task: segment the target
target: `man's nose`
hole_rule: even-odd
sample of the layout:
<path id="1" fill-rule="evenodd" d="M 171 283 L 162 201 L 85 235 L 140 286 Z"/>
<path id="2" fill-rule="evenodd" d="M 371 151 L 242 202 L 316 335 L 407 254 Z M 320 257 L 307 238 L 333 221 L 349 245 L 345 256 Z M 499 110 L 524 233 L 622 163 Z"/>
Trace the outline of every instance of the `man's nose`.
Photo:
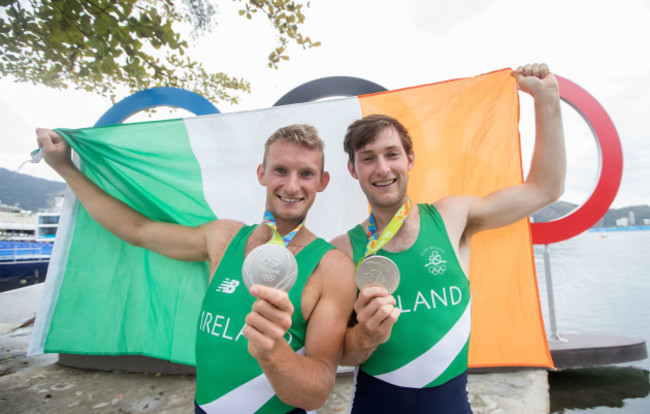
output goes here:
<path id="1" fill-rule="evenodd" d="M 383 157 L 378 157 L 377 162 L 377 171 L 381 174 L 385 174 L 389 172 L 390 170 L 387 160 Z"/>
<path id="2" fill-rule="evenodd" d="M 285 189 L 289 192 L 293 193 L 297 193 L 298 192 L 300 187 L 299 182 L 299 177 L 297 173 L 291 173 L 287 178 L 287 180 L 285 184 Z"/>

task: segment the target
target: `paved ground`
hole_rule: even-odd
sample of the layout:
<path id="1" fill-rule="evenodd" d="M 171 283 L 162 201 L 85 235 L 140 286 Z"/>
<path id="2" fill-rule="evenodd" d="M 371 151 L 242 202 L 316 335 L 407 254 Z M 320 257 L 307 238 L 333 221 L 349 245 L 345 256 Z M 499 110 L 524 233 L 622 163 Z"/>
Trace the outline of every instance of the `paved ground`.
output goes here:
<path id="1" fill-rule="evenodd" d="M 0 413 L 60 413 L 64 414 L 109 413 L 191 413 L 195 388 L 195 377 L 186 375 L 168 375 L 97 371 L 65 367 L 56 363 L 57 355 L 44 355 L 26 358 L 27 340 L 31 334 L 31 327 L 25 327 L 0 335 Z M 470 374 L 468 387 L 472 406 L 475 414 L 490 413 L 549 413 L 547 372 L 538 370 L 509 373 L 481 374 Z M 318 410 L 318 414 L 348 413 L 353 382 L 352 373 L 343 373 L 338 375 L 336 384 L 324 406 Z"/>
<path id="2" fill-rule="evenodd" d="M 127 373 L 94 371 L 65 367 L 54 363 L 56 355 L 43 356 L 27 359 L 24 354 L 16 353 L 16 348 L 9 350 L 3 346 L 0 358 L 0 413 L 63 413 L 67 414 L 106 413 L 193 413 L 193 398 L 195 390 L 195 376 L 180 375 L 132 374 Z M 344 413 L 348 411 L 350 395 L 352 388 L 352 373 L 340 374 L 336 386 L 326 404 L 317 413 Z"/>
<path id="3" fill-rule="evenodd" d="M 25 355 L 26 347 L 18 343 L 21 338 L 28 337 L 31 333 L 31 328 L 23 328 L 8 335 L 0 335 L 0 413 L 63 413 L 67 414 L 106 413 L 193 413 L 193 398 L 195 390 L 195 377 L 187 375 L 167 375 L 95 371 L 65 367 L 56 363 L 57 355 L 46 355 L 29 358 Z M 333 413 L 344 413 L 348 411 L 353 379 L 351 373 L 339 374 L 336 386 L 333 390 L 326 404 L 318 410 L 318 414 Z"/>
<path id="4" fill-rule="evenodd" d="M 188 376 L 96 371 L 65 367 L 56 363 L 58 355 L 52 354 L 26 358 L 26 352 L 33 325 L 22 326 L 33 314 L 34 305 L 29 302 L 40 297 L 39 288 L 23 288 L 19 293 L 0 292 L 0 413 L 59 413 L 63 414 L 112 413 L 192 413 L 196 377 Z M 475 414 L 523 413 L 532 414 L 548 413 L 550 408 L 547 375 L 545 370 L 530 370 L 518 372 L 470 375 L 468 387 L 471 403 Z M 318 410 L 318 414 L 348 413 L 353 382 L 352 372 L 338 374 L 336 384 L 324 406 Z"/>

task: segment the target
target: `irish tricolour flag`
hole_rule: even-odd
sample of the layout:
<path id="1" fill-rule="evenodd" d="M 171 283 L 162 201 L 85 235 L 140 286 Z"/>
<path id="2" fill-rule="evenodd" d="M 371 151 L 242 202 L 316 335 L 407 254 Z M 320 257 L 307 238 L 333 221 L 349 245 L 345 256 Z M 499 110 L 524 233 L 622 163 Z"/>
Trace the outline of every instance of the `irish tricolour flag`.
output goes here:
<path id="1" fill-rule="evenodd" d="M 523 182 L 518 128 L 519 110 L 518 91 L 508 68 L 479 76 L 369 95 L 243 112 L 73 130 L 59 129 L 80 156 L 82 171 L 108 192 L 153 219 L 193 226 L 224 217 L 253 223 L 261 221 L 266 193 L 256 180 L 255 169 L 262 159 L 265 139 L 280 126 L 303 122 L 315 126 L 326 143 L 325 164 L 332 177 L 328 189 L 319 194 L 307 220 L 307 226 L 327 240 L 348 230 L 368 216 L 367 203 L 355 180 L 348 173 L 341 141 L 350 122 L 373 113 L 387 113 L 403 122 L 413 135 L 416 164 L 410 178 L 409 193 L 414 202 L 432 202 L 451 194 L 484 195 L 499 188 Z M 30 349 L 31 354 L 46 352 L 117 355 L 140 354 L 186 364 L 194 364 L 194 342 L 199 308 L 208 281 L 207 264 L 178 262 L 122 242 L 95 223 L 71 195 L 67 196 Z M 508 227 L 480 234 L 473 239 L 470 277 L 473 300 L 470 366 L 552 366 L 541 316 L 528 220 L 523 220 Z"/>

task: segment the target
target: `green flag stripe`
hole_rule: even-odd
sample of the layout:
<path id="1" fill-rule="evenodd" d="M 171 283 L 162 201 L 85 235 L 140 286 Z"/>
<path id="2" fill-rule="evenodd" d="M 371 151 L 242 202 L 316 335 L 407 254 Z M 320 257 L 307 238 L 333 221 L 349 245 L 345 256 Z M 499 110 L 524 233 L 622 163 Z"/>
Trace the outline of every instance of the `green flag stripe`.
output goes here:
<path id="1" fill-rule="evenodd" d="M 206 263 L 185 263 L 172 260 L 141 248 L 128 245 L 102 228 L 80 206 L 59 297 L 66 297 L 59 301 L 52 318 L 51 328 L 45 344 L 45 352 L 108 354 L 144 354 L 193 365 L 196 316 L 207 284 Z M 155 220 L 191 225 L 198 225 L 216 218 L 203 197 L 201 171 L 192 151 L 183 120 L 172 120 L 74 130 L 58 130 L 66 139 L 83 160 L 82 171 L 107 192 Z"/>

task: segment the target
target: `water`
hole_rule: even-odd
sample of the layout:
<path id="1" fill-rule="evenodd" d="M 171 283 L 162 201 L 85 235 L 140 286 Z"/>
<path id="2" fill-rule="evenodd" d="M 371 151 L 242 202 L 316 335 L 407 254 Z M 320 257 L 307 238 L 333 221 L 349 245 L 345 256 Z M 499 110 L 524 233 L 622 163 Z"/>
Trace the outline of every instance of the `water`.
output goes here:
<path id="1" fill-rule="evenodd" d="M 557 326 L 558 333 L 608 334 L 641 338 L 650 344 L 650 231 L 630 231 L 632 232 L 584 233 L 569 240 L 551 245 L 550 255 Z M 650 413 L 650 384 L 648 378 L 650 359 L 616 365 L 589 369 L 563 371 L 549 375 L 552 413 Z M 543 246 L 535 246 L 535 258 L 543 313 L 548 334 L 550 329 L 543 259 Z"/>

